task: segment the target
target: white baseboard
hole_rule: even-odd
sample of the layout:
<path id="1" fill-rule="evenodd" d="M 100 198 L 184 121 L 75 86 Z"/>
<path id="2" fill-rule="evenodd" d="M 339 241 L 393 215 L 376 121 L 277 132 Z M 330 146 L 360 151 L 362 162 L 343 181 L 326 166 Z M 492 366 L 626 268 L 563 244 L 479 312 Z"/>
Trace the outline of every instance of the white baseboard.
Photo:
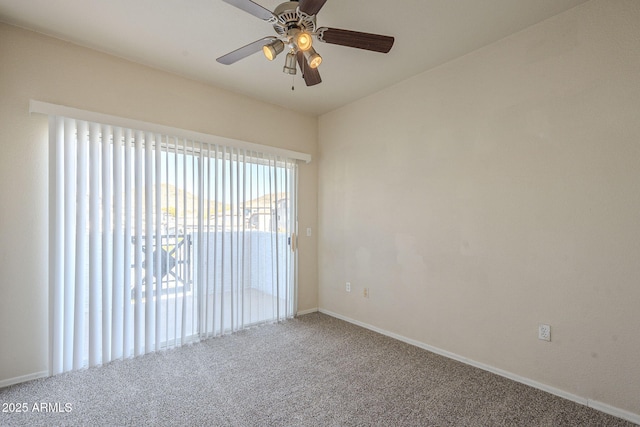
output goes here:
<path id="1" fill-rule="evenodd" d="M 640 425 L 640 415 L 601 402 L 589 399 L 588 400 L 588 406 L 601 412 L 621 418 L 636 424 Z"/>
<path id="2" fill-rule="evenodd" d="M 403 336 L 345 316 L 330 311 L 319 307 L 318 311 L 325 314 L 348 322 L 390 337 L 451 359 L 458 361 L 521 383 L 597 410 L 631 422 L 636 424 L 640 424 L 640 415 L 597 401 L 570 393 L 565 391 L 507 371 L 464 357 L 459 355 Z"/>
<path id="3" fill-rule="evenodd" d="M 16 377 L 3 380 L 0 380 L 0 388 L 2 388 L 21 383 L 41 378 L 48 377 L 50 373 L 47 371 L 43 371 Z"/>
<path id="4" fill-rule="evenodd" d="M 296 314 L 296 316 L 299 316 L 312 313 L 317 312 L 319 311 L 317 307 L 315 308 L 299 311 Z"/>

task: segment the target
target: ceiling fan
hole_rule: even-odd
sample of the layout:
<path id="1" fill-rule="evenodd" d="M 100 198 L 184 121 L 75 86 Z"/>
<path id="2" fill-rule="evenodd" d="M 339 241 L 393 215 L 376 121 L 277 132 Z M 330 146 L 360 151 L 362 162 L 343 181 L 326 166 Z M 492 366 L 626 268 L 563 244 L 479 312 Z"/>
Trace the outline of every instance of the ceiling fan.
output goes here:
<path id="1" fill-rule="evenodd" d="M 321 42 L 384 53 L 388 53 L 394 44 L 394 37 L 333 28 L 321 27 L 316 27 L 316 16 L 327 0 L 304 0 L 288 1 L 277 6 L 273 12 L 250 0 L 222 0 L 267 22 L 272 24 L 277 36 L 267 36 L 222 56 L 216 59 L 219 63 L 230 65 L 261 50 L 268 60 L 273 60 L 280 53 L 288 49 L 283 70 L 285 74 L 295 75 L 297 71 L 296 62 L 300 68 L 307 87 L 321 83 L 321 78 L 317 69 L 323 58 L 317 53 L 313 46 L 313 38 Z"/>

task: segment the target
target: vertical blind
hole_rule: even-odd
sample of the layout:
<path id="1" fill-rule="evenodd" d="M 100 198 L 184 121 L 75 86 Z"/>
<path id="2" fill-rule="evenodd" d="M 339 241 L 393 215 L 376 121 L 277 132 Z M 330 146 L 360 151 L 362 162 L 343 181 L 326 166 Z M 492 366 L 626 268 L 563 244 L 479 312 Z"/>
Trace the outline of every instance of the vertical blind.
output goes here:
<path id="1" fill-rule="evenodd" d="M 51 373 L 55 374 L 180 345 L 190 341 L 232 332 L 257 323 L 281 320 L 293 316 L 295 307 L 295 247 L 297 166 L 295 160 L 247 149 L 59 116 L 49 115 L 49 130 L 54 166 L 53 180 L 51 286 L 52 298 Z"/>

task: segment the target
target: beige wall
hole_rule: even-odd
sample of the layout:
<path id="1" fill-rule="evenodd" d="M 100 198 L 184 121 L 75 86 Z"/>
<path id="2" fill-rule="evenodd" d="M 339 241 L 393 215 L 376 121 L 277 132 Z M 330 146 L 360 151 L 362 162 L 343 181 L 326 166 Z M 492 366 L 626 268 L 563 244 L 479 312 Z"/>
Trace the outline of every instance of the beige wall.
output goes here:
<path id="1" fill-rule="evenodd" d="M 640 2 L 633 0 L 596 0 L 436 69 L 316 119 L 0 23 L 0 344 L 0 381 L 47 370 L 48 263 L 48 154 L 45 117 L 28 115 L 28 100 L 34 99 L 311 153 L 315 162 L 300 167 L 300 228 L 313 227 L 313 238 L 300 237 L 300 310 L 321 308 L 577 395 L 640 414 L 640 310 L 640 56 Z M 552 343 L 536 340 L 537 323 L 552 324 Z M 285 114 L 296 129 L 284 135 L 279 132 Z M 353 292 L 345 293 L 344 282 L 351 281 Z M 362 287 L 370 288 L 370 298 L 362 298 Z M 320 165 L 315 161 L 318 130 Z M 319 303 L 316 296 L 316 277 L 319 281 Z"/>
<path id="2" fill-rule="evenodd" d="M 640 415 L 640 108 L 640 2 L 636 0 L 595 0 L 449 63 L 319 118 L 319 298 L 320 308 L 573 394 Z M 538 322 L 552 325 L 552 343 L 537 340 Z M 345 281 L 351 281 L 353 292 L 345 293 Z M 362 297 L 363 287 L 370 288 L 370 298 Z"/>
<path id="3" fill-rule="evenodd" d="M 47 119 L 44 115 L 28 115 L 28 102 L 32 99 L 79 108 L 309 153 L 315 157 L 317 141 L 317 119 L 169 74 L 31 32 L 0 24 L 0 341 L 0 382 L 47 371 L 48 309 L 48 164 Z M 311 163 L 300 165 L 300 209 L 299 224 L 302 230 L 312 226 L 314 237 L 300 237 L 299 311 L 317 307 L 317 277 L 315 231 L 317 218 L 317 162 Z M 284 119 L 293 130 L 281 133 Z"/>

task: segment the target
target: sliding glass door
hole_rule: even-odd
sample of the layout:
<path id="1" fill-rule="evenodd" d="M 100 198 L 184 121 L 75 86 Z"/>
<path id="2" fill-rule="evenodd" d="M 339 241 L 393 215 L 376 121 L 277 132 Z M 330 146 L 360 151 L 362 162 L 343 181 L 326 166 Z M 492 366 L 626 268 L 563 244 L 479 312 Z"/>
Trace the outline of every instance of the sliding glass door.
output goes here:
<path id="1" fill-rule="evenodd" d="M 53 321 L 52 332 L 52 374 L 183 344 L 190 341 L 232 332 L 254 324 L 280 320 L 294 316 L 296 296 L 296 198 L 297 166 L 294 160 L 248 150 L 123 128 L 52 117 L 50 131 L 56 159 L 54 217 L 52 239 L 56 254 L 52 260 Z"/>

